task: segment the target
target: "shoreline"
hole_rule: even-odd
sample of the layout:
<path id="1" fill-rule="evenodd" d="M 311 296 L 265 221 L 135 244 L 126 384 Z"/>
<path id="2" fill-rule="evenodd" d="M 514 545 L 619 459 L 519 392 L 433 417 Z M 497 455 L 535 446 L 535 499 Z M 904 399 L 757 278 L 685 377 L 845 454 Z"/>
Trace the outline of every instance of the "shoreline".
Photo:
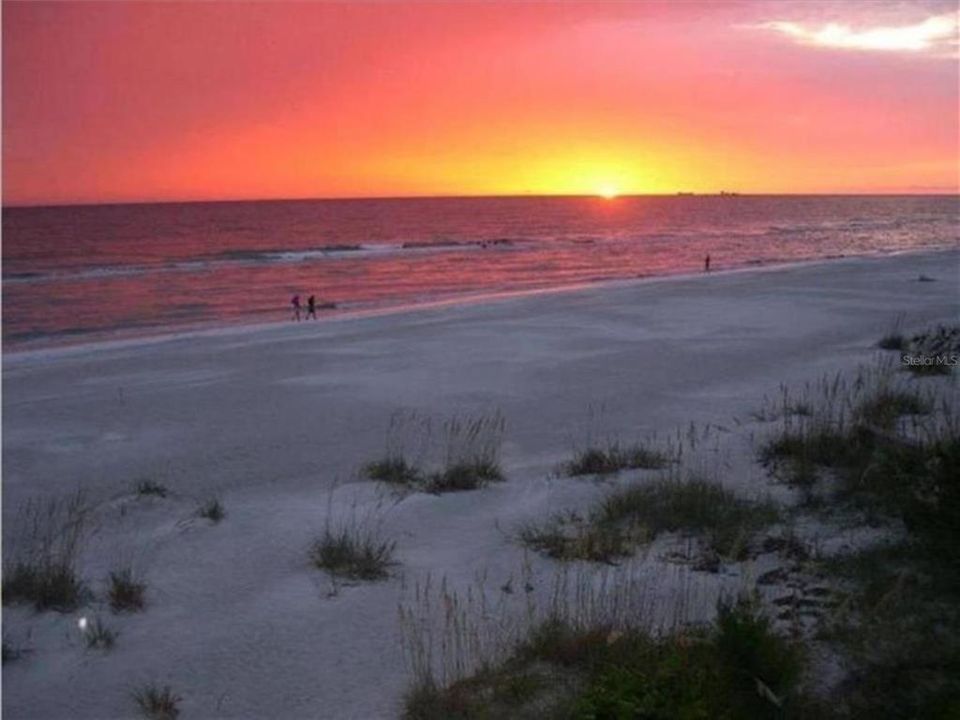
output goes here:
<path id="1" fill-rule="evenodd" d="M 3 342 L 2 357 L 4 362 L 28 362 L 32 359 L 42 359 L 153 345 L 207 337 L 243 336 L 282 331 L 301 325 L 337 323 L 397 316 L 448 309 L 479 307 L 530 298 L 583 292 L 613 290 L 629 287 L 747 274 L 787 271 L 793 268 L 864 261 L 873 261 L 908 256 L 946 255 L 956 252 L 960 263 L 960 245 L 920 250 L 883 251 L 782 262 L 759 262 L 707 272 L 683 272 L 659 275 L 639 275 L 633 278 L 607 279 L 536 289 L 462 294 L 419 302 L 337 311 L 327 315 L 321 313 L 317 321 L 280 320 L 260 322 L 239 321 L 225 325 L 214 323 L 182 327 L 158 326 L 154 332 L 139 332 L 135 329 L 92 332 L 98 338 L 72 341 L 41 338 L 12 344 Z"/>

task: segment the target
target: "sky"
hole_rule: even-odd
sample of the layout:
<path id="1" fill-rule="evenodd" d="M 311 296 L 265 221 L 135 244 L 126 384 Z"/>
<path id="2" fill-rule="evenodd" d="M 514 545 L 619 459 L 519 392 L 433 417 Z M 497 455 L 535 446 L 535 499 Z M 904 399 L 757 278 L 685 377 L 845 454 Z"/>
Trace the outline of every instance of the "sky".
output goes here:
<path id="1" fill-rule="evenodd" d="M 4 205 L 224 199 L 535 194 L 612 194 L 737 191 L 745 193 L 957 192 L 959 167 L 958 14 L 956 2 L 857 0 L 726 2 L 430 2 L 204 2 L 2 2 L 2 193 Z"/>

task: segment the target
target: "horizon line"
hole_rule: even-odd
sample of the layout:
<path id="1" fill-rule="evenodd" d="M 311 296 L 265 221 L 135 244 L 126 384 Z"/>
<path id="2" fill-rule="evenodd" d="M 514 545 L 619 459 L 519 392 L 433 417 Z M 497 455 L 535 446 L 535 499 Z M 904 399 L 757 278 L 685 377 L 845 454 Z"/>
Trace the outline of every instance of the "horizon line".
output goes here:
<path id="1" fill-rule="evenodd" d="M 960 196 L 960 187 L 955 189 L 941 188 L 919 189 L 911 191 L 894 191 L 780 192 L 747 192 L 722 190 L 703 192 L 678 190 L 671 192 L 649 193 L 624 193 L 609 197 L 593 193 L 525 193 L 398 195 L 346 196 L 265 197 L 193 199 L 158 199 L 126 200 L 8 203 L 0 202 L 1 209 L 25 209 L 140 205 L 220 204 L 239 203 L 380 201 L 421 200 L 520 199 L 573 199 L 588 198 L 612 202 L 618 199 L 646 197 L 822 197 L 827 196 L 846 197 Z"/>

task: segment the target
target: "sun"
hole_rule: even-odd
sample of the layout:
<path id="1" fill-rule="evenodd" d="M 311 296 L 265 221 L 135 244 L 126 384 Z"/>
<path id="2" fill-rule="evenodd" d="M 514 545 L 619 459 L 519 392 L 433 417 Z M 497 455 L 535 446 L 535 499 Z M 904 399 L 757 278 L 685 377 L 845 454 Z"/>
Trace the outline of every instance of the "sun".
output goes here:
<path id="1" fill-rule="evenodd" d="M 598 189 L 597 194 L 598 196 L 608 200 L 611 200 L 618 197 L 619 193 L 618 189 L 614 186 L 610 185 L 603 185 Z"/>

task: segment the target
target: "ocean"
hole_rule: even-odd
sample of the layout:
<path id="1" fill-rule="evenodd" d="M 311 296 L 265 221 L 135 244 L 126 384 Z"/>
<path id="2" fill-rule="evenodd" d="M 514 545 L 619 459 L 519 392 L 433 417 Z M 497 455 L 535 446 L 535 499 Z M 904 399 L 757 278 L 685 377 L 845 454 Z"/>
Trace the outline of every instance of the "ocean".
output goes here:
<path id="1" fill-rule="evenodd" d="M 245 323 L 290 322 L 290 297 L 315 295 L 322 305 L 321 320 L 333 314 L 460 298 L 467 300 L 503 293 L 700 271 L 707 253 L 715 270 L 816 259 L 956 247 L 960 222 L 960 198 L 956 196 L 683 196 L 444 198 L 216 202 L 3 208 L 2 326 L 4 351 Z"/>

